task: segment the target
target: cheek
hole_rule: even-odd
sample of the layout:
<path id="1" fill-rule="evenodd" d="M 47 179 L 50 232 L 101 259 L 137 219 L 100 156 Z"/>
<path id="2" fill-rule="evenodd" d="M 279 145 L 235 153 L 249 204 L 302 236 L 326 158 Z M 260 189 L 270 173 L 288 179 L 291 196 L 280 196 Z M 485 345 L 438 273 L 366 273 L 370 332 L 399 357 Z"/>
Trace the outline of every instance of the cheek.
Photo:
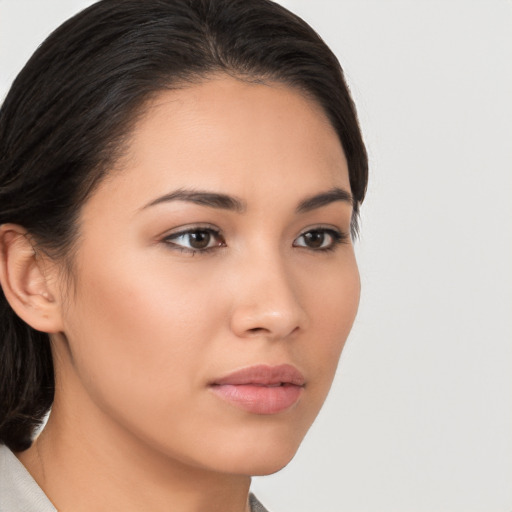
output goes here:
<path id="1" fill-rule="evenodd" d="M 76 295 L 79 299 L 68 316 L 67 334 L 70 341 L 75 368 L 84 386 L 96 401 L 126 412 L 135 410 L 138 417 L 154 418 L 162 410 L 178 407 L 179 397 L 187 396 L 198 382 L 209 334 L 219 327 L 214 324 L 225 317 L 215 309 L 216 304 L 204 305 L 205 297 L 211 297 L 210 283 L 193 281 L 189 273 L 170 272 L 169 266 L 155 262 L 151 265 L 117 255 L 102 260 L 101 265 L 83 265 Z"/>
<path id="2" fill-rule="evenodd" d="M 204 390 L 205 380 L 216 360 L 234 365 L 244 361 L 246 352 L 229 329 L 231 307 L 240 297 L 240 287 L 227 288 L 226 267 L 216 271 L 194 260 L 177 266 L 171 264 L 164 254 L 150 260 L 111 252 L 94 265 L 93 258 L 84 257 L 76 295 L 77 299 L 67 315 L 66 333 L 70 341 L 74 371 L 92 401 L 111 417 L 141 438 L 149 439 L 167 453 L 183 460 L 215 465 L 226 468 L 237 467 L 243 472 L 264 473 L 277 470 L 291 458 L 322 405 L 330 388 L 340 354 L 356 313 L 359 297 L 359 279 L 354 259 L 350 263 L 327 265 L 320 271 L 316 263 L 314 272 L 304 270 L 303 264 L 296 266 L 293 281 L 297 297 L 308 317 L 308 325 L 296 340 L 284 340 L 282 347 L 289 353 L 290 359 L 305 371 L 311 381 L 304 400 L 287 415 L 273 419 L 251 418 L 214 402 Z"/>
<path id="3" fill-rule="evenodd" d="M 316 286 L 312 282 L 308 282 L 309 293 L 303 295 L 307 298 L 307 307 L 309 311 L 310 327 L 310 334 L 304 348 L 304 355 L 314 374 L 318 376 L 315 392 L 325 397 L 332 383 L 343 347 L 350 332 L 357 313 L 360 295 L 360 279 L 355 259 L 352 255 L 347 261 L 333 269 L 326 276 L 318 272 L 314 273 Z"/>

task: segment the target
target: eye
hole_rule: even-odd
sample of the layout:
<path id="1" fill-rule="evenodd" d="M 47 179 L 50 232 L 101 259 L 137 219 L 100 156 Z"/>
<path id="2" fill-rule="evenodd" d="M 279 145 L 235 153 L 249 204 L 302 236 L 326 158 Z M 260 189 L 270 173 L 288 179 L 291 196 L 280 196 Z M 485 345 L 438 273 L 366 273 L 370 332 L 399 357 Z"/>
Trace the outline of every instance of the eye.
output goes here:
<path id="1" fill-rule="evenodd" d="M 178 232 L 167 236 L 163 240 L 163 242 L 175 248 L 184 252 L 206 252 L 217 247 L 222 247 L 226 245 L 224 239 L 218 231 L 210 228 L 193 228 Z"/>
<path id="2" fill-rule="evenodd" d="M 338 244 L 346 242 L 348 237 L 345 233 L 329 228 L 317 228 L 306 231 L 294 240 L 293 246 L 298 247 L 303 247 L 314 250 L 323 251 L 333 250 Z"/>

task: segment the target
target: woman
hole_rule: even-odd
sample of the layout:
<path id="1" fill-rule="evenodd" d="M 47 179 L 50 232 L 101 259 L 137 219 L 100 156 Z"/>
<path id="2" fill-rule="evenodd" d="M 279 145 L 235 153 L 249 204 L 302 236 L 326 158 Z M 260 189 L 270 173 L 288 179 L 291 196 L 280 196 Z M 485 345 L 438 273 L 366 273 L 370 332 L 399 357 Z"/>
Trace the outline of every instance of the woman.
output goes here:
<path id="1" fill-rule="evenodd" d="M 336 58 L 309 26 L 280 6 L 266 0 L 102 0 L 65 23 L 44 42 L 15 81 L 0 111 L 1 364 L 0 461 L 0 510 L 101 510 L 260 511 L 265 509 L 249 494 L 250 476 L 276 472 L 290 461 L 326 397 L 359 301 L 359 279 L 352 243 L 367 182 L 367 160 L 353 105 Z M 34 430 L 52 406 L 48 423 L 34 442 Z"/>

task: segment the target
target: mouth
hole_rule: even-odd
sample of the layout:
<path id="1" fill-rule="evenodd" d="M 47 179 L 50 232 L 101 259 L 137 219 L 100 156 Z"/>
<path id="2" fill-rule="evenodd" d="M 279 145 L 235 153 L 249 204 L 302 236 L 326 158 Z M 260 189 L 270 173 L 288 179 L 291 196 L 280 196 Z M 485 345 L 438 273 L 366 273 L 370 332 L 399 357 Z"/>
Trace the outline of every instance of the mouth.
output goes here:
<path id="1" fill-rule="evenodd" d="M 286 364 L 277 366 L 258 365 L 239 370 L 212 382 L 209 387 L 214 394 L 238 408 L 251 413 L 263 415 L 271 415 L 286 411 L 297 403 L 305 387 L 305 379 L 298 369 L 291 365 Z"/>

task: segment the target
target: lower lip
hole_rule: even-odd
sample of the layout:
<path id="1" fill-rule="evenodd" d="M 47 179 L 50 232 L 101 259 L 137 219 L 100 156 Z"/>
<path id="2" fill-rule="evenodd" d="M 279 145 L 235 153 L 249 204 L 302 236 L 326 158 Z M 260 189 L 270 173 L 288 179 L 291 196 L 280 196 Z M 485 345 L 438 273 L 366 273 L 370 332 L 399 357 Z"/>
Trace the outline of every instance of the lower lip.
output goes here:
<path id="1" fill-rule="evenodd" d="M 290 408 L 298 401 L 303 390 L 302 386 L 287 384 L 275 387 L 249 384 L 245 385 L 236 385 L 224 384 L 211 386 L 212 391 L 223 399 L 244 410 L 255 414 L 268 415 L 280 413 Z"/>

